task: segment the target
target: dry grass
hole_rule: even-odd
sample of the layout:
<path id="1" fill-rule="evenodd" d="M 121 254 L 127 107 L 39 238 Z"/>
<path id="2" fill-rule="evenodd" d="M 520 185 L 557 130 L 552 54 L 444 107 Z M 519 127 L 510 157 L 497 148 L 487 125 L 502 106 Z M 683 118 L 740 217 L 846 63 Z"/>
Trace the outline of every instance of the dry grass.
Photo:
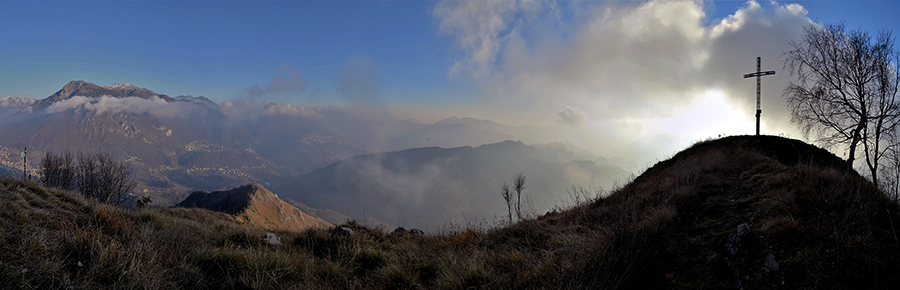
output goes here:
<path id="1" fill-rule="evenodd" d="M 842 170 L 839 158 L 798 141 L 774 137 L 732 137 L 698 144 L 657 165 L 605 198 L 498 229 L 464 228 L 422 236 L 403 231 L 367 228 L 352 222 L 335 228 L 277 233 L 285 245 L 277 248 L 264 243 L 263 230 L 236 223 L 231 216 L 198 209 L 128 210 L 96 204 L 64 192 L 45 189 L 35 184 L 13 179 L 0 179 L 0 285 L 17 289 L 86 289 L 109 288 L 159 289 L 199 288 L 214 289 L 587 289 L 712 289 L 733 288 L 762 289 L 849 288 L 882 289 L 900 287 L 900 256 L 896 229 L 900 227 L 900 207 L 855 173 Z M 731 254 L 726 246 L 740 224 L 748 224 L 753 233 L 743 238 L 738 252 Z M 773 254 L 779 270 L 765 270 L 766 255 Z M 346 235 L 342 227 L 353 229 L 353 235 Z"/>

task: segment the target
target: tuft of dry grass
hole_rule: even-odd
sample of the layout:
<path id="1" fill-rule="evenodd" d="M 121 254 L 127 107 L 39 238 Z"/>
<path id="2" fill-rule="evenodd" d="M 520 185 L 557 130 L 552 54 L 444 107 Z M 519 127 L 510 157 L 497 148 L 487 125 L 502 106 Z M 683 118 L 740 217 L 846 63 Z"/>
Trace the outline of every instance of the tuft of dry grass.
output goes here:
<path id="1" fill-rule="evenodd" d="M 331 228 L 310 229 L 302 232 L 276 232 L 284 246 L 270 246 L 263 240 L 264 230 L 236 222 L 232 216 L 201 209 L 182 208 L 129 210 L 97 204 L 65 192 L 46 189 L 37 184 L 10 178 L 0 178 L 0 287 L 15 289 L 545 289 L 630 289 L 815 288 L 819 287 L 880 289 L 900 287 L 900 246 L 896 234 L 900 221 L 900 206 L 854 172 L 844 171 L 841 160 L 828 152 L 795 140 L 766 136 L 741 136 L 701 142 L 656 165 L 607 197 L 595 197 L 574 207 L 495 229 L 464 227 L 424 235 L 367 227 L 351 222 Z M 739 237 L 739 227 L 749 232 Z"/>

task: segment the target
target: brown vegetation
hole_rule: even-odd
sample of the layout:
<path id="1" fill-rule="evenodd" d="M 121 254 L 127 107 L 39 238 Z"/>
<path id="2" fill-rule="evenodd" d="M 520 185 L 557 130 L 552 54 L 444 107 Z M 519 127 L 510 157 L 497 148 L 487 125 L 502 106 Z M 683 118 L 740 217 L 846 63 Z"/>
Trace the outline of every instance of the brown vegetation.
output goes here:
<path id="1" fill-rule="evenodd" d="M 205 288 L 304 289 L 547 289 L 599 288 L 604 289 L 721 289 L 725 288 L 772 289 L 844 288 L 883 289 L 900 286 L 900 254 L 896 230 L 900 225 L 900 206 L 854 172 L 845 172 L 844 161 L 828 152 L 799 141 L 769 136 L 741 136 L 700 143 L 653 167 L 608 197 L 497 229 L 460 228 L 437 234 L 423 235 L 404 230 L 388 231 L 349 223 L 337 227 L 296 232 L 277 232 L 285 246 L 270 246 L 263 240 L 264 230 L 236 223 L 229 215 L 198 209 L 127 210 L 94 203 L 82 198 L 15 179 L 0 179 L 0 285 L 15 288 L 127 288 L 150 289 Z"/>
<path id="2" fill-rule="evenodd" d="M 47 151 L 41 161 L 42 182 L 45 186 L 67 190 L 71 189 L 76 191 L 85 197 L 99 201 L 107 204 L 120 205 L 128 194 L 132 193 L 137 184 L 132 168 L 126 162 L 115 159 L 107 153 L 96 152 L 92 153 L 79 152 L 76 160 L 70 152 L 58 154 Z"/>
<path id="3" fill-rule="evenodd" d="M 238 222 L 245 223 L 270 230 L 293 231 L 300 231 L 308 228 L 333 226 L 331 224 L 317 217 L 308 214 L 282 200 L 276 195 L 257 183 L 252 183 L 229 190 L 208 192 L 204 191 L 194 192 L 187 198 L 175 206 L 182 207 L 197 207 L 225 213 L 235 216 Z"/>

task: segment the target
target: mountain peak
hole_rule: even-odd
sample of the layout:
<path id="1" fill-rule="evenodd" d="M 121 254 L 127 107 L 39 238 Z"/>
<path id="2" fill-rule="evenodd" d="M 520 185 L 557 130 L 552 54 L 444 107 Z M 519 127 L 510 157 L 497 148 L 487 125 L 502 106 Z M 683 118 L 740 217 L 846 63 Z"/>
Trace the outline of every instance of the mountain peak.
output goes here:
<path id="1" fill-rule="evenodd" d="M 209 105 L 216 106 L 215 102 L 214 102 L 203 96 L 199 96 L 195 97 L 191 95 L 180 95 L 172 99 L 175 101 L 192 103 L 204 105 Z"/>
<path id="2" fill-rule="evenodd" d="M 266 189 L 260 184 L 253 182 L 230 190 L 209 192 L 205 191 L 197 191 L 175 206 L 180 207 L 199 207 L 234 215 L 239 221 L 273 230 L 289 230 L 298 231 L 312 227 L 330 226 L 330 224 L 318 218 L 305 213 L 282 200 L 278 196 Z"/>
<path id="3" fill-rule="evenodd" d="M 74 90 L 82 87 L 86 85 L 97 85 L 81 80 L 72 80 L 63 87 L 63 90 Z"/>
<path id="4" fill-rule="evenodd" d="M 130 83 L 115 83 L 115 84 L 103 87 L 112 90 L 117 90 L 136 89 L 142 89 Z"/>
<path id="5" fill-rule="evenodd" d="M 173 101 L 169 96 L 162 94 L 158 94 L 148 89 L 139 87 L 128 83 L 118 83 L 108 86 L 102 86 L 81 80 L 73 80 L 66 84 L 63 88 L 47 98 L 40 100 L 37 104 L 37 109 L 45 108 L 49 106 L 53 103 L 66 100 L 75 96 L 82 96 L 92 98 L 99 98 L 105 96 L 118 98 L 133 97 L 143 98 L 147 99 L 157 97 L 169 102 Z"/>

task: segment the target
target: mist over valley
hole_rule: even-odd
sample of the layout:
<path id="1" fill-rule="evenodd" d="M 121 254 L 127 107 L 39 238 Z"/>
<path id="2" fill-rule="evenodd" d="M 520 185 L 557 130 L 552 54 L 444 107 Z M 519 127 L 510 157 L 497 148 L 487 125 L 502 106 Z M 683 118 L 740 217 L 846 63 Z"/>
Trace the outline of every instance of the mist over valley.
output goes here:
<path id="1" fill-rule="evenodd" d="M 506 208 L 498 193 L 501 185 L 519 172 L 528 175 L 527 206 L 532 215 L 568 205 L 570 187 L 609 188 L 617 181 L 622 183 L 631 174 L 589 151 L 565 142 L 527 145 L 515 136 L 525 131 L 541 129 L 507 126 L 487 120 L 453 117 L 429 124 L 382 115 L 369 119 L 352 108 L 330 107 L 303 107 L 272 103 L 229 102 L 220 105 L 204 97 L 159 95 L 151 90 L 128 84 L 102 86 L 82 81 L 72 81 L 52 96 L 39 100 L 8 97 L 2 99 L 4 136 L 0 141 L 3 169 L 9 176 L 21 171 L 20 148 L 30 147 L 29 174 L 38 175 L 40 157 L 45 152 L 83 151 L 102 150 L 134 166 L 139 185 L 135 197 L 149 196 L 157 201 L 156 206 L 173 206 L 195 191 L 225 190 L 253 182 L 260 183 L 294 205 L 337 211 L 353 219 L 392 226 L 434 229 L 453 224 L 473 223 L 496 224 L 505 216 Z"/>

